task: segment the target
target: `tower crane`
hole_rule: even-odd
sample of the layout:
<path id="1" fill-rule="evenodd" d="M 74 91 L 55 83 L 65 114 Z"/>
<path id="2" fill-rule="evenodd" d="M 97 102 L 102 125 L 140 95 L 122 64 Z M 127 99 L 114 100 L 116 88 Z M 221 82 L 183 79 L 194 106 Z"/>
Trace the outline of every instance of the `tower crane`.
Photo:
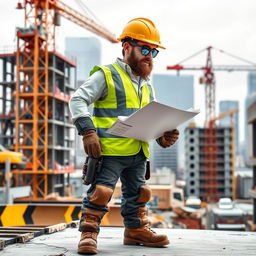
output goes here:
<path id="1" fill-rule="evenodd" d="M 244 71 L 249 72 L 256 71 L 256 63 L 249 61 L 226 52 L 226 51 L 210 46 L 186 58 L 175 65 L 167 66 L 167 70 L 175 70 L 179 72 L 183 70 L 194 71 L 203 71 L 204 73 L 199 82 L 202 84 L 205 84 L 205 127 L 209 126 L 209 121 L 216 116 L 215 109 L 215 82 L 216 84 L 215 75 L 214 71 L 226 71 L 230 72 L 237 71 Z M 212 51 L 213 49 L 217 50 L 229 56 L 244 62 L 251 65 L 213 65 L 212 58 Z M 206 51 L 207 53 L 207 58 L 205 66 L 195 65 L 188 65 L 184 66 L 182 63 Z"/>
<path id="2" fill-rule="evenodd" d="M 210 46 L 204 49 L 181 61 L 177 64 L 172 66 L 167 66 L 167 70 L 176 70 L 178 73 L 182 70 L 200 71 L 204 72 L 199 82 L 205 84 L 205 128 L 204 132 L 205 140 L 205 145 L 203 150 L 207 159 L 206 162 L 207 164 L 206 169 L 208 173 L 209 183 L 207 187 L 207 192 L 208 196 L 203 199 L 209 201 L 214 201 L 218 200 L 218 183 L 217 181 L 218 177 L 217 154 L 218 149 L 217 140 L 217 131 L 215 121 L 221 117 L 216 117 L 215 108 L 215 101 L 216 103 L 215 94 L 215 82 L 216 84 L 215 75 L 214 71 L 229 71 L 227 72 L 236 71 L 256 71 L 256 64 L 252 62 L 239 57 L 233 55 L 222 50 L 214 48 Z M 213 65 L 212 58 L 212 50 L 215 49 L 223 53 L 239 60 L 245 62 L 250 65 Z M 183 63 L 188 60 L 205 51 L 207 52 L 207 56 L 206 65 L 204 66 L 193 65 L 189 66 L 184 66 Z M 233 151 L 233 164 L 234 162 L 235 153 Z M 234 190 L 233 195 L 234 197 Z"/>
<path id="3" fill-rule="evenodd" d="M 49 108 L 49 101 L 53 95 L 53 90 L 50 86 L 49 81 L 50 77 L 49 70 L 50 54 L 55 54 L 55 36 L 56 26 L 60 26 L 60 16 L 65 18 L 107 40 L 113 43 L 117 42 L 115 36 L 107 29 L 90 18 L 71 8 L 60 0 L 26 0 L 17 2 L 17 9 L 23 9 L 25 13 L 25 26 L 17 29 L 16 73 L 15 106 L 15 151 L 21 151 L 27 156 L 27 166 L 26 170 L 18 170 L 14 172 L 18 177 L 28 175 L 30 181 L 25 181 L 22 185 L 32 185 L 33 199 L 45 197 L 48 193 L 48 176 L 53 174 L 58 171 L 52 169 L 49 165 L 48 153 L 49 147 L 49 140 L 48 136 L 49 132 L 48 121 L 50 113 Z"/>

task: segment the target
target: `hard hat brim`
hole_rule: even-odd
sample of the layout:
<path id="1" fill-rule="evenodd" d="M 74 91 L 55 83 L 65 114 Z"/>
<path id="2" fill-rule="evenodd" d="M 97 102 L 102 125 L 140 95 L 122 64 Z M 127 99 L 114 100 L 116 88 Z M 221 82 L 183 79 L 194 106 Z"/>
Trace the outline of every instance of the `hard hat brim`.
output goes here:
<path id="1" fill-rule="evenodd" d="M 146 39 L 143 39 L 131 38 L 142 42 L 150 43 L 149 44 L 155 45 L 158 47 L 156 48 L 166 49 L 166 48 L 158 43 L 157 43 L 154 41 Z M 117 37 L 117 41 L 122 42 L 122 41 L 124 38 L 123 37 L 119 37 L 118 39 Z"/>

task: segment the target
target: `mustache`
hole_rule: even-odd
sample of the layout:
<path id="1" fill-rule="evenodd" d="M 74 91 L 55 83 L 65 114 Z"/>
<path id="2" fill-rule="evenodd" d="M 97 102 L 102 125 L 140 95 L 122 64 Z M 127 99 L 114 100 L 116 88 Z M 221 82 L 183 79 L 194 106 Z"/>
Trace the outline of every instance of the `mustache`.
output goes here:
<path id="1" fill-rule="evenodd" d="M 152 63 L 152 59 L 150 57 L 146 56 L 140 61 L 147 61 L 151 63 Z"/>

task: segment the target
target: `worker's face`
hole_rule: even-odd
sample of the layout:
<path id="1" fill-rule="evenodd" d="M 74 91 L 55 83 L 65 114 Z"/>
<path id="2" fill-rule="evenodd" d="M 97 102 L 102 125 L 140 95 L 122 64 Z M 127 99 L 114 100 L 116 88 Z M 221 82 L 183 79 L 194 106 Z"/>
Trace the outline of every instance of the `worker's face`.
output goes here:
<path id="1" fill-rule="evenodd" d="M 130 67 L 135 74 L 145 79 L 149 76 L 153 68 L 153 64 L 152 55 L 151 51 L 148 55 L 142 55 L 141 51 L 141 47 L 129 45 L 130 48 L 128 52 L 127 53 L 127 62 Z M 147 44 L 146 44 L 142 42 L 138 42 L 137 44 L 142 45 L 146 45 L 150 47 L 150 48 L 154 48 L 154 46 Z"/>

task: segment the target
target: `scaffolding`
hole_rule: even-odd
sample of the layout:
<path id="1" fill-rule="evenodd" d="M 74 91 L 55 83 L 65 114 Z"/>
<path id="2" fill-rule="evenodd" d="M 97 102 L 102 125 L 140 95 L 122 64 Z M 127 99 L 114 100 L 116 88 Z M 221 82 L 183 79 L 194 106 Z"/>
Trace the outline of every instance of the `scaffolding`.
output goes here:
<path id="1" fill-rule="evenodd" d="M 31 185 L 32 191 L 32 199 L 41 199 L 46 197 L 49 193 L 58 192 L 63 196 L 65 189 L 65 174 L 74 171 L 74 159 L 73 146 L 74 130 L 68 108 L 68 101 L 75 87 L 75 63 L 65 58 L 55 51 L 55 34 L 56 26 L 60 26 L 60 15 L 82 27 L 114 43 L 118 40 L 103 26 L 98 24 L 88 17 L 78 12 L 59 0 L 33 0 L 28 1 L 18 2 L 17 9 L 24 9 L 25 26 L 17 28 L 17 46 L 15 53 L 1 54 L 3 78 L 0 82 L 3 97 L 0 102 L 3 106 L 3 112 L 1 116 L 1 139 L 8 148 L 21 152 L 25 155 L 27 161 L 25 170 L 13 170 L 15 186 L 26 185 Z"/>
<path id="2" fill-rule="evenodd" d="M 75 87 L 75 63 L 55 52 L 49 52 L 48 65 L 47 71 L 45 68 L 45 53 L 43 50 L 38 60 L 33 59 L 30 52 L 31 44 L 37 43 L 39 48 L 42 46 L 43 42 L 39 35 L 20 33 L 18 41 L 18 52 L 9 54 L 5 53 L 0 55 L 1 70 L 2 76 L 0 83 L 1 96 L 0 100 L 1 110 L 0 119 L 1 123 L 0 138 L 1 144 L 10 150 L 14 149 L 23 153 L 26 157 L 27 162 L 25 170 L 14 170 L 14 186 L 27 185 L 31 185 L 33 189 L 33 198 L 41 198 L 52 192 L 57 192 L 61 195 L 64 195 L 65 187 L 65 173 L 69 173 L 74 171 L 74 154 L 73 150 L 74 146 L 74 130 L 68 108 L 68 101 Z M 49 86 L 45 86 L 46 74 Z"/>

